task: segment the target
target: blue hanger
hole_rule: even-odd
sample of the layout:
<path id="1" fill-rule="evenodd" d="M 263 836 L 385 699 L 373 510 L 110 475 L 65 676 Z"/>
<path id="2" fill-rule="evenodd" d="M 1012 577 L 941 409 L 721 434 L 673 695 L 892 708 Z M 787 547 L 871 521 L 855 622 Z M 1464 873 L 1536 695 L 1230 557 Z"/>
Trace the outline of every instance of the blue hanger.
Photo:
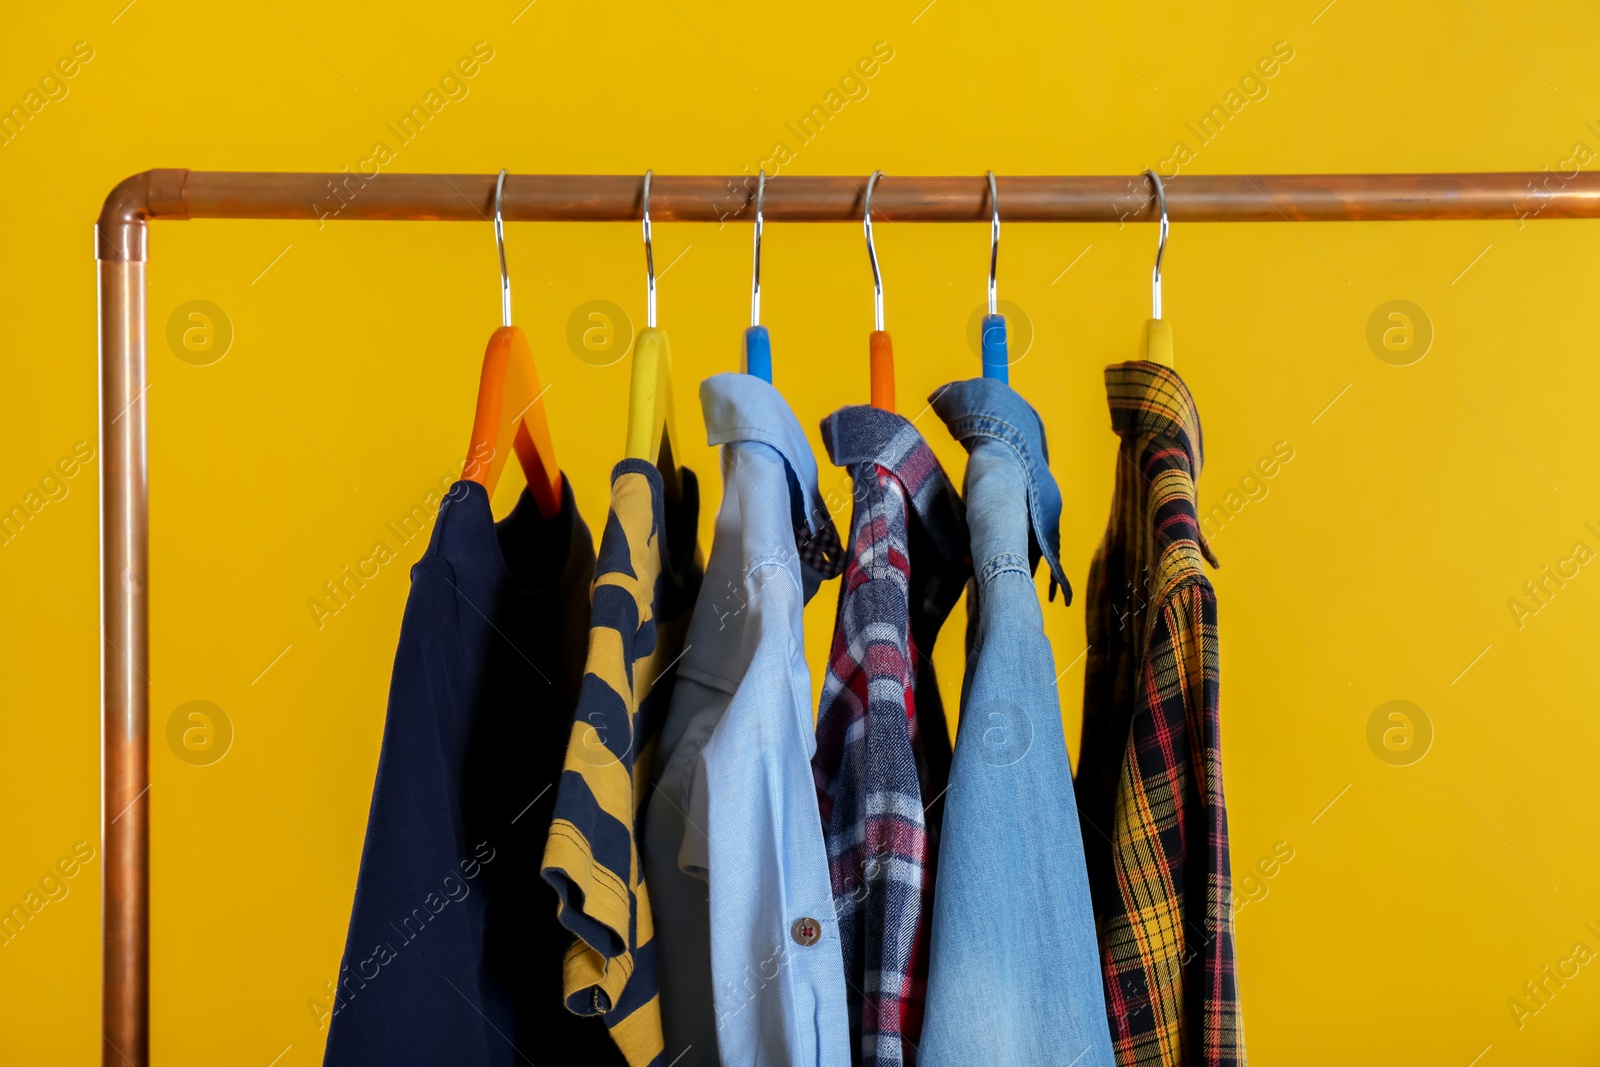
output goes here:
<path id="1" fill-rule="evenodd" d="M 762 208 L 764 195 L 765 174 L 763 168 L 759 173 L 755 209 L 751 325 L 744 333 L 744 350 L 745 372 L 755 376 L 771 384 L 773 379 L 770 336 L 766 327 L 760 324 L 760 275 L 763 222 Z"/>
<path id="2" fill-rule="evenodd" d="M 996 276 L 1000 229 L 997 188 L 994 172 L 988 171 L 988 179 L 992 209 L 991 252 L 988 279 L 988 312 L 982 320 L 981 349 L 982 371 L 984 378 L 1008 382 L 1009 363 L 1006 320 L 997 310 Z"/>

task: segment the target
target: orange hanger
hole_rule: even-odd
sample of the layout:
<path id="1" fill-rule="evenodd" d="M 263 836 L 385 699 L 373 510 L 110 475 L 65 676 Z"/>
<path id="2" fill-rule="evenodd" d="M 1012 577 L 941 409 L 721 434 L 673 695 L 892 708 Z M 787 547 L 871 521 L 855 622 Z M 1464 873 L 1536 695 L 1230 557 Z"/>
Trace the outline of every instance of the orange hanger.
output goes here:
<path id="1" fill-rule="evenodd" d="M 871 194 L 876 183 L 882 176 L 882 171 L 874 171 L 869 179 L 864 199 L 864 230 L 874 282 L 874 304 L 875 328 L 869 337 L 869 349 L 871 406 L 892 412 L 895 407 L 895 380 L 892 343 L 889 334 L 884 328 L 883 296 L 882 281 L 873 239 L 871 220 Z"/>
<path id="2" fill-rule="evenodd" d="M 552 519 L 561 513 L 563 496 L 562 476 L 555 454 L 536 366 L 525 332 L 511 324 L 509 276 L 506 263 L 501 205 L 506 171 L 501 171 L 496 185 L 494 225 L 501 270 L 503 325 L 492 333 L 484 357 L 472 433 L 464 477 L 483 486 L 492 497 L 509 453 L 515 449 L 529 489 L 543 518 Z"/>
<path id="3" fill-rule="evenodd" d="M 869 353 L 872 406 L 891 412 L 895 410 L 895 381 L 892 344 L 889 332 L 879 329 L 869 334 Z"/>

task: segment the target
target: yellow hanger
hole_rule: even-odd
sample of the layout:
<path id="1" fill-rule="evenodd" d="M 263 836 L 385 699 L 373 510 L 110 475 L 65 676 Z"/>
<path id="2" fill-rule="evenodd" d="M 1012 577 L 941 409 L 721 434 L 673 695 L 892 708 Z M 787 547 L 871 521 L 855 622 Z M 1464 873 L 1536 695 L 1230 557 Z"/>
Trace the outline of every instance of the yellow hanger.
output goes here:
<path id="1" fill-rule="evenodd" d="M 1171 368 L 1174 364 L 1172 336 L 1169 324 L 1162 319 L 1161 267 L 1169 231 L 1167 208 L 1162 181 L 1153 169 L 1147 172 L 1154 187 L 1160 214 L 1158 251 L 1152 275 L 1152 318 L 1147 320 L 1141 341 L 1140 358 Z"/>
<path id="2" fill-rule="evenodd" d="M 670 349 L 666 332 L 656 327 L 656 291 L 649 205 L 651 174 L 647 169 L 644 180 L 643 205 L 643 229 L 647 266 L 647 326 L 635 339 L 630 390 L 626 453 L 628 457 L 654 462 L 662 474 L 666 499 L 675 502 L 681 495 L 681 476 L 676 466 L 678 451 Z"/>

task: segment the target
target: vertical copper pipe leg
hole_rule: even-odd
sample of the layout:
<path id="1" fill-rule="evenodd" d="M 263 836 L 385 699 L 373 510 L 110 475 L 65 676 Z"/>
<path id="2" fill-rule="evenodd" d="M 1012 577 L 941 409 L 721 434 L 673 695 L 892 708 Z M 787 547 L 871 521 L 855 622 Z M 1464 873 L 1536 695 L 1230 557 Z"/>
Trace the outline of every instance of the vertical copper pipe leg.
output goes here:
<path id="1" fill-rule="evenodd" d="M 99 267 L 102 452 L 102 763 L 103 945 L 102 1064 L 106 1067 L 145 1067 L 148 1063 L 148 843 L 149 831 L 147 566 L 148 494 L 146 439 L 146 294 L 142 220 L 108 235 L 102 222 L 102 257 L 109 237 L 113 252 L 137 252 L 137 258 L 100 260 Z"/>

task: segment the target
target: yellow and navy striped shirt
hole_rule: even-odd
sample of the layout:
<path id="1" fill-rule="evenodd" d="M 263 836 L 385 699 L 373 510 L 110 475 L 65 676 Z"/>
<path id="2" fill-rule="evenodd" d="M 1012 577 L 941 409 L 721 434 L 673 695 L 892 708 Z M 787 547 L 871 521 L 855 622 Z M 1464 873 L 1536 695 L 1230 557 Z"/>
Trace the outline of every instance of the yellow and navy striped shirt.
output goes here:
<path id="1" fill-rule="evenodd" d="M 668 515 L 660 472 L 647 461 L 627 459 L 613 469 L 611 507 L 602 536 L 591 593 L 591 620 L 586 665 L 542 866 L 543 878 L 557 890 L 559 919 L 576 937 L 563 962 L 566 1006 L 576 1013 L 601 1015 L 630 1067 L 665 1067 L 652 917 L 636 840 L 650 789 L 656 736 L 670 700 L 675 666 L 701 575 L 695 540 L 699 498 L 693 472 L 682 470 L 682 494 Z"/>

